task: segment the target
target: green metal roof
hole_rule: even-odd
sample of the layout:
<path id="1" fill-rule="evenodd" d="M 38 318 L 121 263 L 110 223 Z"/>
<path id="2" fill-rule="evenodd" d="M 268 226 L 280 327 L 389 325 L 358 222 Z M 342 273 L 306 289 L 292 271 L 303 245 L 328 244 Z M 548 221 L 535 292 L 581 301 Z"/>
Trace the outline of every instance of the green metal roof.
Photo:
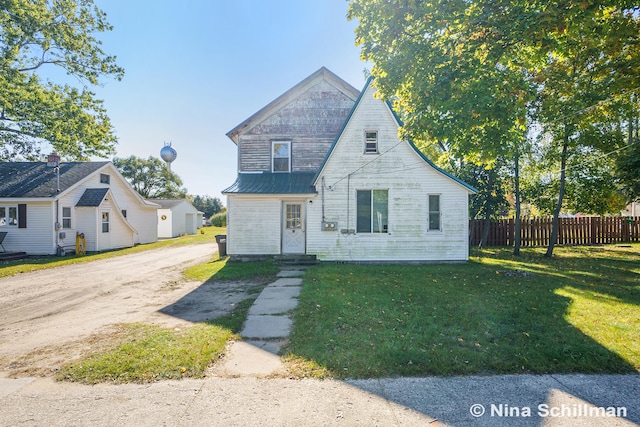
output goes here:
<path id="1" fill-rule="evenodd" d="M 239 173 L 235 182 L 229 187 L 221 192 L 224 194 L 315 194 L 317 192 L 312 184 L 315 172 L 302 172 L 280 173 L 262 172 L 264 173 Z"/>

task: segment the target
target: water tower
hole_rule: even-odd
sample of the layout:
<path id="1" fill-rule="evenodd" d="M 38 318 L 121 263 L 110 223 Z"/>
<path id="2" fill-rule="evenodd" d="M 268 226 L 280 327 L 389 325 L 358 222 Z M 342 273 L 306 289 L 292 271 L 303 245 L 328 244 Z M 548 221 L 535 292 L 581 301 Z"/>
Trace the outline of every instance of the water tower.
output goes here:
<path id="1" fill-rule="evenodd" d="M 171 164 L 177 157 L 177 153 L 175 149 L 171 147 L 171 141 L 169 144 L 165 143 L 164 147 L 161 149 L 160 154 L 161 158 L 167 163 L 169 169 L 171 169 Z"/>

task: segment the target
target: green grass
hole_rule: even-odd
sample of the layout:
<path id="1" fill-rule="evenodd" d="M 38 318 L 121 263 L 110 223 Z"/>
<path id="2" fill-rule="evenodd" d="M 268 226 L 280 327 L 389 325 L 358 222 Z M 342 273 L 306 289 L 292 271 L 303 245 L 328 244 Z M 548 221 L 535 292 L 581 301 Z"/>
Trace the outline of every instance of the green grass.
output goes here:
<path id="1" fill-rule="evenodd" d="M 640 371 L 640 244 L 629 247 L 557 248 L 553 259 L 542 258 L 545 249 L 524 249 L 521 257 L 512 257 L 510 249 L 491 249 L 473 252 L 469 262 L 464 264 L 390 266 L 356 265 L 320 265 L 307 270 L 286 359 L 308 369 L 311 376 L 322 376 L 366 378 L 370 377 L 523 373 L 627 373 Z"/>
<path id="2" fill-rule="evenodd" d="M 226 228 L 216 227 L 204 227 L 194 235 L 187 235 L 172 239 L 168 239 L 149 244 L 139 245 L 129 248 L 82 255 L 74 255 L 63 257 L 51 256 L 33 257 L 23 260 L 4 262 L 0 262 L 0 278 L 28 272 L 35 271 L 67 265 L 83 263 L 91 261 L 136 253 L 149 250 L 181 245 L 215 243 L 215 234 L 226 234 Z"/>
<path id="3" fill-rule="evenodd" d="M 278 267 L 273 261 L 251 262 L 229 262 L 228 258 L 219 259 L 216 254 L 215 258 L 205 263 L 193 266 L 185 269 L 184 274 L 188 279 L 205 281 L 215 277 L 216 280 L 250 280 L 260 282 L 273 279 L 278 271 Z"/>
<path id="4" fill-rule="evenodd" d="M 242 327 L 251 304 L 263 286 L 256 286 L 253 293 L 255 296 L 240 302 L 232 312 L 225 316 L 204 323 L 200 323 L 184 328 L 168 328 L 140 323 L 122 325 L 123 330 L 117 332 L 113 345 L 107 345 L 107 350 L 94 353 L 80 360 L 62 367 L 56 378 L 60 380 L 94 384 L 103 382 L 120 383 L 134 382 L 144 383 L 167 379 L 200 378 L 204 376 L 208 367 L 221 357 L 229 340 L 235 337 Z M 225 278 L 224 267 L 213 277 L 218 280 L 218 274 Z M 246 266 L 249 271 L 254 270 L 250 262 Z M 234 278 L 236 274 L 232 271 L 229 275 Z"/>
<path id="5" fill-rule="evenodd" d="M 149 382 L 166 379 L 178 379 L 186 377 L 202 378 L 207 367 L 224 352 L 226 344 L 233 334 L 230 330 L 211 324 L 197 324 L 188 328 L 179 330 L 137 323 L 126 326 L 127 340 L 111 350 L 90 357 L 77 363 L 63 367 L 58 374 L 57 379 L 92 384 L 103 382 L 123 383 L 128 382 Z"/>

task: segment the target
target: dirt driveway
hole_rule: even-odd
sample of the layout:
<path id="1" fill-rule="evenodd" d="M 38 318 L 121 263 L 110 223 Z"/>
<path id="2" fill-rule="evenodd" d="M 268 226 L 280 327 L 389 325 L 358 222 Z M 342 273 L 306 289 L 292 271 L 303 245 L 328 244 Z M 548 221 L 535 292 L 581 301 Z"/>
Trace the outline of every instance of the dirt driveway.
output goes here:
<path id="1" fill-rule="evenodd" d="M 248 283 L 210 283 L 190 282 L 183 279 L 181 272 L 187 266 L 211 260 L 215 252 L 215 245 L 207 244 L 165 248 L 81 264 L 62 267 L 0 279 L 0 376 L 46 375 L 56 371 L 61 364 L 86 352 L 99 345 L 105 336 L 117 333 L 119 324 L 142 321 L 178 327 L 186 322 L 206 320 L 229 312 L 236 303 L 247 298 Z"/>

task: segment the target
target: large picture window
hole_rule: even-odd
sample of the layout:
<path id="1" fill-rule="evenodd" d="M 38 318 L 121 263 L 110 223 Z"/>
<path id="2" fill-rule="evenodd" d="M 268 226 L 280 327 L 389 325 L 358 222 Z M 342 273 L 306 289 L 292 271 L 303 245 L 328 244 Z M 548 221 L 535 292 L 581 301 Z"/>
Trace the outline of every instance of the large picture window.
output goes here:
<path id="1" fill-rule="evenodd" d="M 388 233 L 388 190 L 357 190 L 357 223 L 356 225 L 358 233 Z"/>
<path id="2" fill-rule="evenodd" d="M 274 141 L 272 144 L 272 172 L 290 172 L 291 160 L 291 145 L 290 141 Z"/>
<path id="3" fill-rule="evenodd" d="M 429 231 L 437 230 L 441 230 L 441 222 L 440 199 L 440 195 L 428 195 L 429 211 L 429 216 L 428 220 L 429 224 Z"/>

